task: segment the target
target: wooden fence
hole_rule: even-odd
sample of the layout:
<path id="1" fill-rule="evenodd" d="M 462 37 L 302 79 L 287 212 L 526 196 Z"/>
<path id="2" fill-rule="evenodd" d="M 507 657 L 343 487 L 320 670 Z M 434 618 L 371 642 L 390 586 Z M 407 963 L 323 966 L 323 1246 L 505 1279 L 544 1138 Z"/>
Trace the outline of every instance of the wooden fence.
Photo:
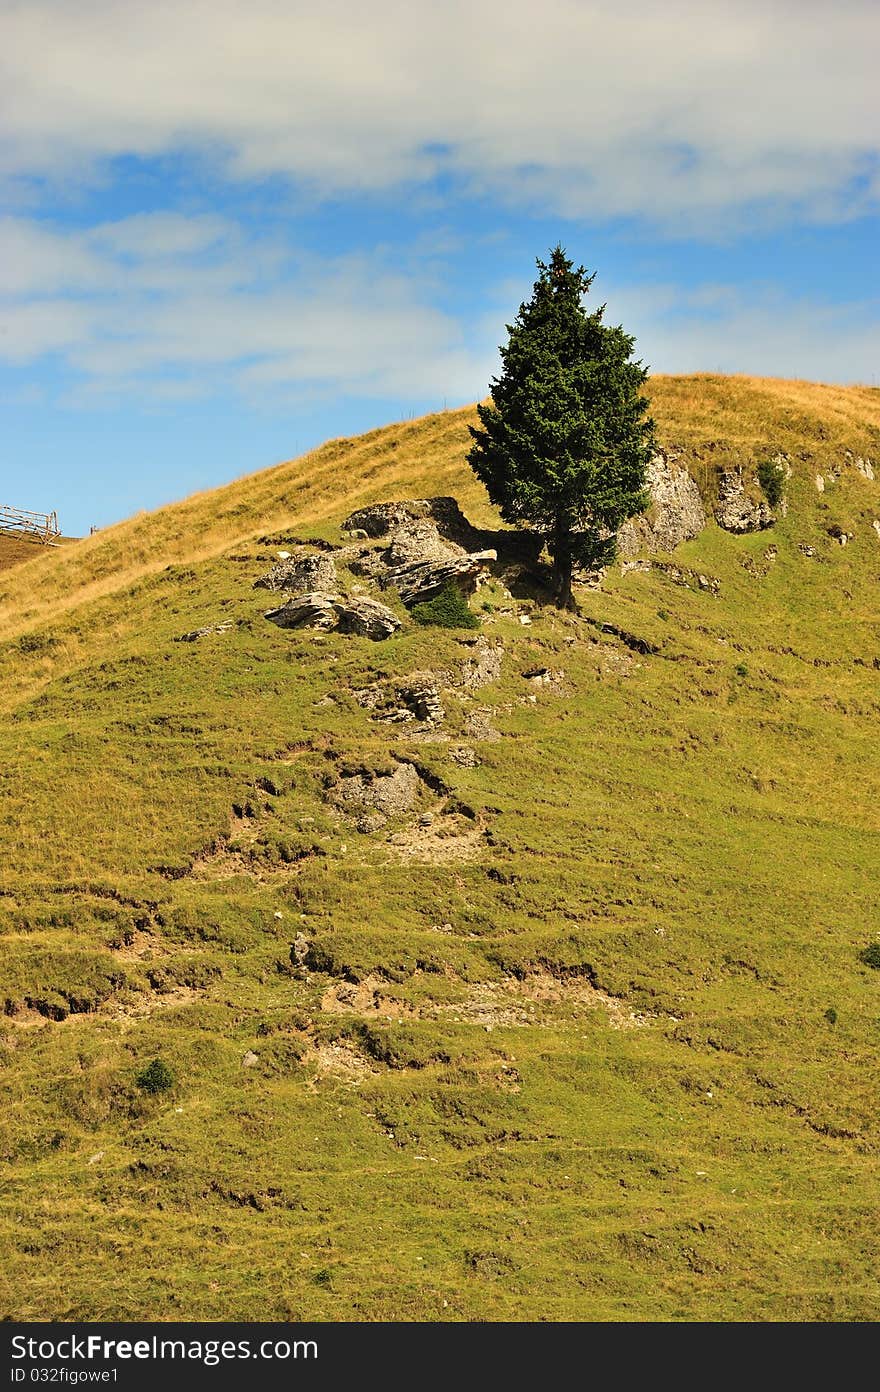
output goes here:
<path id="1" fill-rule="evenodd" d="M 18 509 L 7 505 L 0 505 L 0 533 L 9 533 L 28 538 L 32 538 L 44 544 L 53 544 L 53 539 L 61 535 L 56 512 L 42 513 Z"/>

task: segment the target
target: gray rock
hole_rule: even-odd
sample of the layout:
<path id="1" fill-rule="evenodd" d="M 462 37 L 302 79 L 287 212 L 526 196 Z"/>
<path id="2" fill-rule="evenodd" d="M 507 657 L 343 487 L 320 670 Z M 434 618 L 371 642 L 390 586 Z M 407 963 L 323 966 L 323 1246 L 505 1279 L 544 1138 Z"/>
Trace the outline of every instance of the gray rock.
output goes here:
<path id="1" fill-rule="evenodd" d="M 627 558 L 641 552 L 671 552 L 681 543 L 698 535 L 706 525 L 706 515 L 699 489 L 677 454 L 658 451 L 647 467 L 647 485 L 651 503 L 646 514 L 628 521 L 619 529 L 617 540 L 619 554 Z"/>
<path id="2" fill-rule="evenodd" d="M 442 537 L 465 550 L 479 549 L 482 535 L 464 516 L 455 498 L 443 496 L 431 498 L 378 503 L 352 513 L 342 525 L 345 531 L 363 530 L 369 537 L 376 538 L 388 536 L 411 522 L 426 519 L 432 521 Z"/>
<path id="3" fill-rule="evenodd" d="M 257 1053 L 252 1050 L 248 1050 L 243 1056 L 241 1066 L 247 1069 L 255 1066 L 259 1061 L 259 1057 Z"/>
<path id="4" fill-rule="evenodd" d="M 445 714 L 436 677 L 431 673 L 415 674 L 397 687 L 396 696 L 398 704 L 383 714 L 382 718 L 389 721 L 416 720 L 424 723 L 439 724 L 444 720 Z"/>
<path id="5" fill-rule="evenodd" d="M 691 569 L 664 562 L 654 561 L 652 565 L 652 569 L 662 574 L 674 583 L 688 588 L 698 590 L 716 595 L 720 592 L 721 586 L 720 579 Z"/>
<path id="6" fill-rule="evenodd" d="M 329 631 L 338 627 L 339 620 L 338 607 L 343 603 L 338 596 L 325 593 L 310 593 L 292 599 L 280 607 L 266 612 L 265 618 L 283 628 L 297 628 L 306 627 L 323 631 Z"/>
<path id="7" fill-rule="evenodd" d="M 400 621 L 391 610 L 377 601 L 364 597 L 345 598 L 337 595 L 316 592 L 292 598 L 285 605 L 265 613 L 265 618 L 281 627 L 288 628 L 306 627 L 325 632 L 337 629 L 341 632 L 368 637 L 377 641 L 389 637 L 400 628 Z"/>
<path id="8" fill-rule="evenodd" d="M 400 621 L 392 611 L 380 602 L 364 597 L 348 598 L 336 606 L 339 614 L 338 625 L 341 632 L 364 636 L 377 641 L 390 637 L 401 627 Z"/>
<path id="9" fill-rule="evenodd" d="M 469 746 L 460 746 L 450 750 L 450 756 L 455 763 L 464 768 L 473 768 L 478 766 L 481 762 L 473 748 Z"/>
<path id="10" fill-rule="evenodd" d="M 725 530 L 738 534 L 743 534 L 763 530 L 773 525 L 776 519 L 767 502 L 748 493 L 741 469 L 722 470 L 720 475 L 718 501 L 715 510 L 716 522 Z"/>
<path id="11" fill-rule="evenodd" d="M 415 767 L 408 763 L 400 763 L 391 774 L 374 775 L 366 771 L 342 776 L 332 789 L 332 799 L 344 810 L 356 817 L 359 831 L 377 831 L 388 819 L 411 811 L 419 797 L 423 784 Z"/>
<path id="12" fill-rule="evenodd" d="M 214 634 L 221 634 L 233 629 L 233 623 L 230 621 L 206 626 L 183 634 L 174 639 L 175 642 L 194 642 L 204 637 Z"/>
<path id="13" fill-rule="evenodd" d="M 383 559 L 390 569 L 394 569 L 428 561 L 444 561 L 457 558 L 464 552 L 464 548 L 443 539 L 434 521 L 426 518 L 406 521 L 393 532 Z"/>
<path id="14" fill-rule="evenodd" d="M 303 595 L 319 592 L 334 592 L 337 587 L 337 576 L 332 556 L 318 553 L 295 556 L 280 560 L 268 573 L 255 582 L 254 587 L 267 589 L 273 592 L 279 591 L 296 595 Z"/>
<path id="15" fill-rule="evenodd" d="M 495 550 L 475 553 L 452 555 L 447 559 L 427 559 L 395 567 L 389 571 L 386 582 L 394 588 L 408 607 L 431 599 L 449 585 L 453 585 L 465 594 L 473 593 L 488 564 L 498 558 Z"/>
<path id="16" fill-rule="evenodd" d="M 461 640 L 471 651 L 462 666 L 461 673 L 461 681 L 466 690 L 473 691 L 498 679 L 501 673 L 504 649 L 493 645 L 485 638 L 481 636 L 475 639 Z"/>

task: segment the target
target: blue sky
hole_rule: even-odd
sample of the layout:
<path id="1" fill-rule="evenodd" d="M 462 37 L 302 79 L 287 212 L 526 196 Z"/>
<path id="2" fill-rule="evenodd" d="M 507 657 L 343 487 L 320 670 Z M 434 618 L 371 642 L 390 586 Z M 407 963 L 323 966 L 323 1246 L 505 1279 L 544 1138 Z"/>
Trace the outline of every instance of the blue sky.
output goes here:
<path id="1" fill-rule="evenodd" d="M 597 276 L 592 292 L 637 339 L 640 356 L 657 372 L 726 371 L 879 385 L 880 106 L 875 71 L 880 35 L 877 3 L 634 1 L 536 0 L 328 0 L 319 7 L 294 0 L 123 0 L 0 0 L 0 502 L 59 511 L 64 530 L 74 535 L 295 455 L 324 440 L 484 396 L 505 330 L 534 279 L 534 261 L 559 240 Z"/>

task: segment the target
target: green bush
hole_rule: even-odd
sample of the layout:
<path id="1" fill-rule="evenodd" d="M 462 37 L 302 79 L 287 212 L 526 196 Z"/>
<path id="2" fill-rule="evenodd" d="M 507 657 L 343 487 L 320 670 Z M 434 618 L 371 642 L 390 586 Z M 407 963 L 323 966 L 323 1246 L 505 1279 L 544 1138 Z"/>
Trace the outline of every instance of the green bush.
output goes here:
<path id="1" fill-rule="evenodd" d="M 784 489 L 784 472 L 778 463 L 771 459 L 766 459 L 759 463 L 757 469 L 757 479 L 771 506 L 777 506 L 782 500 Z"/>
<path id="2" fill-rule="evenodd" d="M 824 1018 L 832 1025 L 836 1024 L 838 1017 L 836 1009 L 833 1007 L 829 1007 L 824 1014 Z"/>
<path id="3" fill-rule="evenodd" d="M 414 606 L 412 613 L 414 620 L 421 625 L 434 625 L 449 628 L 466 628 L 473 629 L 480 626 L 479 620 L 470 610 L 466 597 L 455 586 L 447 585 L 436 596 L 429 600 Z"/>
<path id="4" fill-rule="evenodd" d="M 875 942 L 866 947 L 859 955 L 859 960 L 864 964 L 875 969 L 880 969 L 880 942 Z"/>
<path id="5" fill-rule="evenodd" d="M 174 1076 L 168 1065 L 161 1058 L 155 1058 L 137 1074 L 135 1080 L 138 1087 L 151 1094 L 157 1094 L 169 1090 L 174 1084 Z"/>

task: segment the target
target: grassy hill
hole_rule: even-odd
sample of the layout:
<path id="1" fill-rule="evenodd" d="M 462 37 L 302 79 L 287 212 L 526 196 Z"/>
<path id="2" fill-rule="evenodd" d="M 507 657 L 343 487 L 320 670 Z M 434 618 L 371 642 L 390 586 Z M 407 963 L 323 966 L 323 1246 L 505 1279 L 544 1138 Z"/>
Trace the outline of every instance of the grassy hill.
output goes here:
<path id="1" fill-rule="evenodd" d="M 349 510 L 380 499 L 453 493 L 477 524 L 494 514 L 464 461 L 471 410 L 445 413 L 344 441 L 0 572 L 0 1056 L 4 1071 L 1 1307 L 8 1317 L 46 1319 L 874 1319 L 880 1294 L 876 1086 L 880 976 L 867 949 L 878 941 L 880 637 L 880 486 L 852 467 L 851 456 L 880 457 L 880 392 L 756 378 L 653 378 L 650 392 L 662 442 L 680 445 L 708 498 L 720 464 L 749 463 L 780 449 L 791 459 L 787 514 L 772 530 L 736 538 L 711 525 L 674 556 L 678 571 L 614 569 L 572 617 L 485 588 L 471 603 L 501 664 L 481 686 L 455 681 L 439 729 L 381 722 L 361 692 L 427 670 L 461 673 L 473 634 L 411 625 L 387 642 L 278 629 L 262 619 L 270 597 L 252 585 L 292 537 L 335 539 Z M 335 794 L 346 775 L 386 776 L 403 762 L 419 771 L 419 806 L 372 833 L 358 831 Z M 173 1071 L 173 1087 L 151 1095 L 136 1079 L 157 1056 Z M 229 624 L 195 642 L 176 642 L 186 630 Z M 718 580 L 717 594 L 688 582 L 692 571 Z"/>

